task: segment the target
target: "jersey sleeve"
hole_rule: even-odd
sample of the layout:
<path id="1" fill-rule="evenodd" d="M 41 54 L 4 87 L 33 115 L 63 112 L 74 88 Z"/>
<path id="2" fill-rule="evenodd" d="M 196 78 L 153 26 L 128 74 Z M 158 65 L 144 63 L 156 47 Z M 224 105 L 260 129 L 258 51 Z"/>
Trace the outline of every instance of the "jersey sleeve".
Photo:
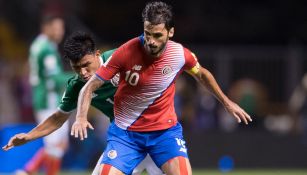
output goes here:
<path id="1" fill-rule="evenodd" d="M 58 107 L 59 110 L 66 113 L 72 112 L 77 106 L 78 96 L 79 92 L 79 88 L 78 87 L 74 87 L 73 83 L 71 81 L 73 80 L 69 80 L 65 91 L 63 94 L 62 98 Z"/>
<path id="2" fill-rule="evenodd" d="M 124 59 L 122 59 L 125 55 L 125 45 L 123 45 L 115 51 L 101 67 L 96 71 L 96 75 L 103 80 L 109 80 L 115 76 L 120 70 L 123 63 L 122 63 Z"/>
<path id="3" fill-rule="evenodd" d="M 189 49 L 185 48 L 184 49 L 184 53 L 185 61 L 184 70 L 189 71 L 191 73 L 195 74 L 197 73 L 199 69 L 199 65 L 198 60 L 195 54 L 190 51 Z"/>

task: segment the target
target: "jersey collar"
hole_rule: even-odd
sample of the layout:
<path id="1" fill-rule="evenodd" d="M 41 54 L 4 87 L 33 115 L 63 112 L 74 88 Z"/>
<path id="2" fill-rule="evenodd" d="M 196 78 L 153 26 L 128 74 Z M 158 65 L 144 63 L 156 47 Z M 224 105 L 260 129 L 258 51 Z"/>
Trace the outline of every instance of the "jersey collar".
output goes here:
<path id="1" fill-rule="evenodd" d="M 104 63 L 103 59 L 100 55 L 99 59 L 100 57 L 99 62 L 100 60 L 100 65 L 101 67 Z"/>
<path id="2" fill-rule="evenodd" d="M 141 34 L 139 37 L 140 42 L 143 47 L 145 43 L 144 38 L 144 34 Z"/>

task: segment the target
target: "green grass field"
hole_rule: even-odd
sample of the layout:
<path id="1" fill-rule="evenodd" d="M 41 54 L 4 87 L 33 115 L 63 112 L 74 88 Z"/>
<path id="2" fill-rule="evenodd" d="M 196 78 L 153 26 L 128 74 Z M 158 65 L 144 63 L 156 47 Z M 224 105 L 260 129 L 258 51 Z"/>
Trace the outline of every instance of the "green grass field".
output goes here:
<path id="1" fill-rule="evenodd" d="M 254 169 L 256 170 L 237 170 L 225 173 L 220 172 L 215 170 L 193 170 L 193 175 L 307 175 L 307 169 L 305 170 L 264 170 Z M 92 173 L 88 172 L 63 172 L 59 175 L 89 175 Z M 146 173 L 141 174 L 144 175 L 146 175 Z"/>

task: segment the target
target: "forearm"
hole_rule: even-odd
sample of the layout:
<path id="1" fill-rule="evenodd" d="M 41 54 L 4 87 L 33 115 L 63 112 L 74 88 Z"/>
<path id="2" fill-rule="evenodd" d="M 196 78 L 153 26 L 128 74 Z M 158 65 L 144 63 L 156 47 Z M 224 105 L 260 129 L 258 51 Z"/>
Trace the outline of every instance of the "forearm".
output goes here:
<path id="1" fill-rule="evenodd" d="M 198 76 L 199 76 L 198 81 L 200 81 L 201 84 L 206 87 L 206 89 L 210 91 L 223 105 L 226 105 L 229 100 L 227 96 L 223 93 L 217 82 L 211 73 L 207 70 L 203 68 L 201 68 Z"/>
<path id="2" fill-rule="evenodd" d="M 99 79 L 95 76 L 93 76 L 83 87 L 80 92 L 78 97 L 77 112 L 76 116 L 76 120 L 87 120 L 87 116 L 88 110 L 89 109 L 92 97 L 92 93 L 97 89 L 103 84 L 103 81 Z"/>
<path id="3" fill-rule="evenodd" d="M 34 128 L 28 133 L 29 139 L 30 140 L 32 140 L 43 137 L 50 134 L 62 126 L 67 120 L 69 116 L 68 114 L 61 114 L 58 112 L 56 112 L 54 113 L 44 121 Z"/>
<path id="4" fill-rule="evenodd" d="M 82 119 L 83 120 L 87 120 L 87 115 L 88 111 L 91 101 L 91 96 L 92 92 L 90 88 L 85 86 L 81 89 L 81 90 L 79 94 L 77 108 L 76 120 Z"/>
<path id="5" fill-rule="evenodd" d="M 290 98 L 289 103 L 289 108 L 291 112 L 296 113 L 303 107 L 306 96 L 306 92 L 304 88 L 301 86 L 297 86 L 299 87 L 296 87 L 293 93 Z"/>
<path id="6" fill-rule="evenodd" d="M 204 86 L 222 103 L 225 108 L 230 114 L 236 118 L 239 123 L 240 123 L 242 119 L 246 125 L 247 124 L 252 121 L 251 117 L 241 108 L 235 103 L 233 102 L 224 94 L 213 76 L 209 71 L 202 67 L 198 68 L 195 65 L 196 69 L 196 70 L 191 69 L 188 73 L 192 74 L 195 79 Z"/>

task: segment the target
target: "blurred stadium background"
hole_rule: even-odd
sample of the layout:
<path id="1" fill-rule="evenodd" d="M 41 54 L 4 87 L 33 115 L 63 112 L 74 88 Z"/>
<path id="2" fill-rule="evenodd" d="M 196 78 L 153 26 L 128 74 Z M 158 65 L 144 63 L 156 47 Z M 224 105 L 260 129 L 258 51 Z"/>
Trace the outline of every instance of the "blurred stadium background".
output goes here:
<path id="1" fill-rule="evenodd" d="M 203 66 L 209 69 L 214 75 L 225 93 L 242 106 L 254 119 L 253 123 L 247 126 L 236 124 L 225 112 L 217 101 L 206 92 L 199 90 L 195 82 L 185 75 L 177 82 L 176 109 L 184 128 L 186 141 L 189 148 L 191 162 L 196 174 L 220 174 L 226 172 L 230 174 L 307 174 L 307 102 L 306 97 L 307 83 L 305 78 L 305 93 L 294 97 L 294 92 L 301 87 L 304 75 L 307 71 L 307 1 L 276 0 L 261 1 L 257 0 L 243 1 L 209 0 L 177 1 L 167 0 L 174 7 L 175 17 L 175 35 L 174 40 L 180 42 L 195 52 Z M 63 15 L 66 20 L 67 35 L 76 30 L 83 30 L 93 33 L 102 51 L 116 47 L 127 40 L 140 34 L 142 30 L 141 12 L 147 1 L 137 0 L 133 1 L 71 0 L 23 0 L 0 0 L 0 142 L 2 147 L 7 141 L 9 137 L 16 132 L 27 131 L 35 125 L 31 106 L 26 64 L 29 44 L 39 32 L 39 19 L 42 14 L 55 13 Z M 70 148 L 65 157 L 63 164 L 63 174 L 79 174 L 85 174 L 92 169 L 104 147 L 104 134 L 106 121 L 99 117 L 100 114 L 93 110 L 91 116 L 97 128 L 86 141 L 81 142 L 72 138 Z M 0 151 L 0 173 L 10 173 L 22 165 L 41 144 L 41 139 L 35 142 L 6 152 Z M 70 69 L 66 62 L 66 70 Z"/>

